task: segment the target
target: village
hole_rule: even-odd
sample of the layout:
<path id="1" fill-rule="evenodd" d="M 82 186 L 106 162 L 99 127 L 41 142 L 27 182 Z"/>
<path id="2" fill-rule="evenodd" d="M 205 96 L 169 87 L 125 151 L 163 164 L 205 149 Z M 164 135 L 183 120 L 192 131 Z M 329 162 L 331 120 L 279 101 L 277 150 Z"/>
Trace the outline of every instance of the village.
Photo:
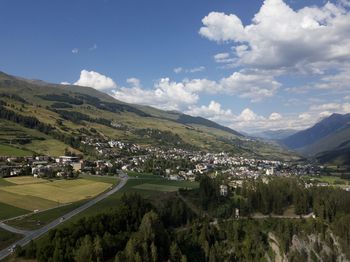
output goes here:
<path id="1" fill-rule="evenodd" d="M 89 158 L 85 159 L 80 155 L 69 154 L 57 157 L 45 156 L 21 157 L 0 157 L 0 176 L 5 177 L 28 175 L 38 178 L 56 178 L 73 179 L 78 177 L 82 173 L 86 174 L 107 176 L 108 175 L 115 175 L 121 172 L 128 172 L 151 173 L 158 174 L 170 180 L 181 180 L 198 181 L 202 175 L 207 175 L 213 177 L 220 175 L 224 182 L 222 186 L 222 194 L 230 188 L 234 188 L 241 187 L 245 179 L 255 179 L 262 178 L 267 183 L 269 177 L 278 176 L 301 176 L 318 177 L 321 173 L 324 167 L 313 164 L 303 163 L 284 162 L 273 160 L 250 158 L 240 156 L 235 156 L 224 152 L 218 153 L 197 152 L 174 148 L 165 150 L 165 149 L 122 142 L 123 141 L 111 140 L 105 142 L 90 140 L 84 142 L 95 149 L 97 153 L 96 159 Z M 322 182 L 318 182 L 316 186 L 326 186 L 329 184 Z M 306 188 L 313 185 L 309 183 L 304 183 Z"/>

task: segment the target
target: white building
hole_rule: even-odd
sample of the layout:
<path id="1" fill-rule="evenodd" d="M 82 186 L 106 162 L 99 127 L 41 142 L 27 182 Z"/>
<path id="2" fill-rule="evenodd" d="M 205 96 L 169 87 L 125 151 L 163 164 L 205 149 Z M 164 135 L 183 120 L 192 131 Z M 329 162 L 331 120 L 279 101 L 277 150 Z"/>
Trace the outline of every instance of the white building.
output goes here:
<path id="1" fill-rule="evenodd" d="M 74 163 L 79 162 L 79 158 L 78 157 L 70 156 L 61 156 L 57 158 L 56 157 L 56 162 L 59 163 L 65 164 L 68 163 Z"/>
<path id="2" fill-rule="evenodd" d="M 220 195 L 226 197 L 228 193 L 228 186 L 226 185 L 220 185 Z"/>
<path id="3" fill-rule="evenodd" d="M 274 175 L 274 169 L 272 166 L 271 168 L 266 170 L 266 175 Z"/>

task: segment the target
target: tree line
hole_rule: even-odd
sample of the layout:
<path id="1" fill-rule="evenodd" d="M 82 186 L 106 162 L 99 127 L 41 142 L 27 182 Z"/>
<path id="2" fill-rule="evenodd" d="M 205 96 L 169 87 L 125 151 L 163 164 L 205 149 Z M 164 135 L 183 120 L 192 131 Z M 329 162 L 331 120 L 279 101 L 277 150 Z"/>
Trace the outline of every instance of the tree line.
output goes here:
<path id="1" fill-rule="evenodd" d="M 25 116 L 8 109 L 4 106 L 8 105 L 5 103 L 2 105 L 0 105 L 0 118 L 3 119 L 11 121 L 19 124 L 23 126 L 28 128 L 35 129 L 43 133 L 47 134 L 55 128 L 51 126 L 51 125 L 40 122 L 36 117 L 29 116 Z"/>
<path id="2" fill-rule="evenodd" d="M 156 207 L 137 194 L 123 195 L 117 206 L 111 211 L 86 218 L 60 228 L 52 230 L 44 238 L 30 243 L 26 248 L 16 248 L 16 255 L 40 261 L 79 261 L 83 262 L 98 261 L 132 262 L 141 261 L 238 261 L 264 261 L 269 257 L 272 261 L 275 255 L 269 244 L 271 240 L 269 234 L 274 233 L 282 252 L 287 255 L 288 261 L 303 261 L 309 259 L 315 259 L 315 254 L 324 261 L 334 261 L 340 254 L 334 243 L 333 231 L 339 240 L 347 257 L 349 257 L 350 237 L 349 239 L 350 215 L 340 216 L 330 224 L 324 223 L 323 219 L 279 219 L 273 218 L 262 220 L 245 219 L 239 220 L 224 220 L 214 224 L 207 218 L 196 217 L 180 199 L 175 197 L 167 199 L 162 205 Z M 293 237 L 303 239 L 305 247 L 300 250 L 296 249 L 293 244 Z M 310 242 L 308 236 L 313 236 L 316 240 L 315 244 Z"/>

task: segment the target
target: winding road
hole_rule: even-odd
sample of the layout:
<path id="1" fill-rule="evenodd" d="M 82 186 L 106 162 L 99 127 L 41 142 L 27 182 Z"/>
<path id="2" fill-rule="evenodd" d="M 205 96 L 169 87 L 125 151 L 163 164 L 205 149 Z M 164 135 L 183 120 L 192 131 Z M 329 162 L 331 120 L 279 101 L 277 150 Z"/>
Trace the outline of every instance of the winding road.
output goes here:
<path id="1" fill-rule="evenodd" d="M 24 246 L 30 242 L 30 241 L 35 239 L 41 236 L 50 230 L 56 227 L 65 221 L 69 219 L 97 203 L 120 190 L 128 181 L 129 177 L 125 174 L 121 179 L 120 183 L 115 187 L 108 191 L 101 194 L 75 209 L 67 213 L 48 224 L 39 229 L 33 231 L 29 231 L 19 230 L 9 226 L 3 223 L 0 223 L 0 227 L 4 229 L 14 233 L 23 234 L 24 236 L 23 238 L 13 243 L 8 247 L 0 251 L 0 260 L 2 260 L 8 256 L 13 252 L 13 247 L 18 246 L 16 245 Z"/>

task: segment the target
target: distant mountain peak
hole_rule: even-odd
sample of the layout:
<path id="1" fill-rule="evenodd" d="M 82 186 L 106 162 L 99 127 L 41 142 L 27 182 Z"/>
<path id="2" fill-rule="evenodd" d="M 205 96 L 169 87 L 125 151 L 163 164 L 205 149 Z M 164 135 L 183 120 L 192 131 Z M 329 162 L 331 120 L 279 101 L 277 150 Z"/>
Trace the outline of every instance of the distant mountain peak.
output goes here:
<path id="1" fill-rule="evenodd" d="M 298 149 L 310 145 L 327 136 L 341 128 L 345 125 L 350 121 L 350 114 L 341 115 L 343 114 L 334 113 L 330 116 L 321 120 L 321 121 L 317 123 L 313 126 L 305 130 L 299 132 L 286 138 L 282 141 L 285 145 L 293 149 Z"/>
<path id="2" fill-rule="evenodd" d="M 348 155 L 350 151 L 350 114 L 343 114 L 335 113 L 321 120 L 313 126 L 305 130 L 303 130 L 282 140 L 283 144 L 292 149 L 296 149 L 305 154 L 311 156 L 315 156 L 323 162 L 326 162 L 349 163 Z"/>

